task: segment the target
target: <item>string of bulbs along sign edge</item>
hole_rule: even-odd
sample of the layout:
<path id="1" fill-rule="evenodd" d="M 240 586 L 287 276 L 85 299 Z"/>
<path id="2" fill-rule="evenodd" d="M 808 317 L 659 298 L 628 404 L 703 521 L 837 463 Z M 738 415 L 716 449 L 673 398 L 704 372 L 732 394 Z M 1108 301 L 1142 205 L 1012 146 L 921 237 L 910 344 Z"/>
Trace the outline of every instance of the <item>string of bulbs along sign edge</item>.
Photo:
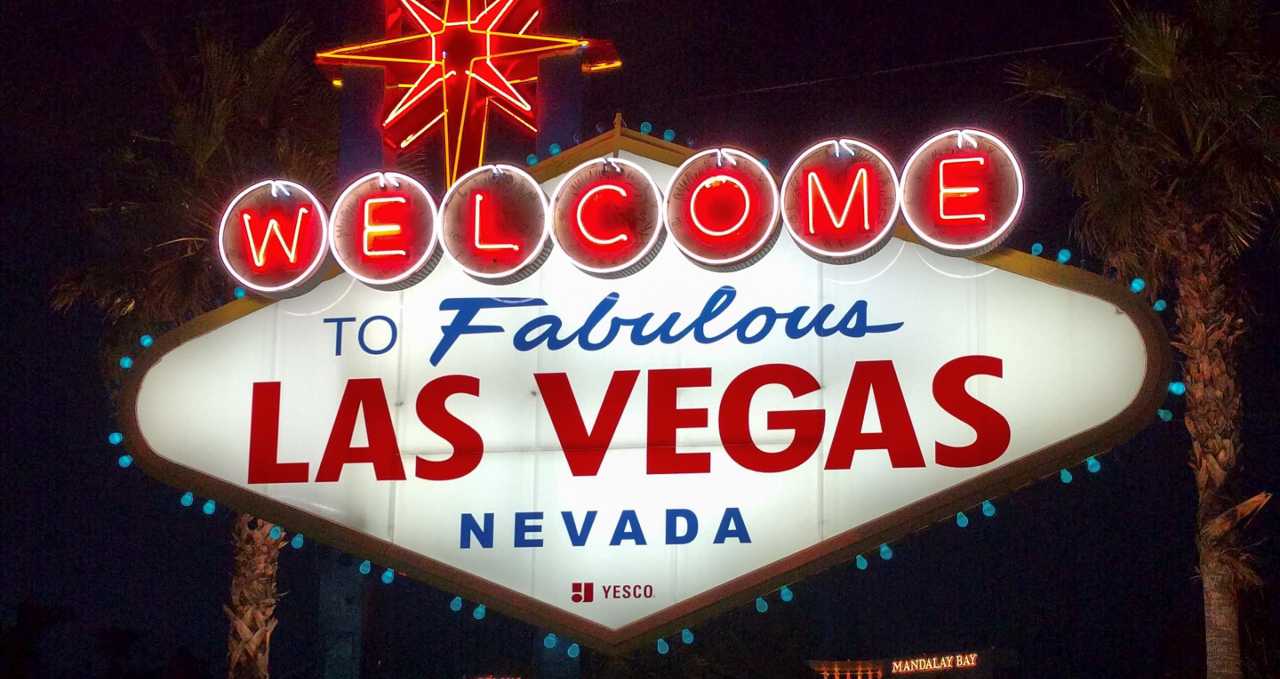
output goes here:
<path id="1" fill-rule="evenodd" d="M 377 267 L 307 279 L 305 260 L 262 288 L 297 278 L 287 300 L 237 302 L 164 338 L 130 391 L 128 439 L 144 469 L 606 651 L 618 652 L 838 561 L 1120 442 L 1142 427 L 1159 402 L 1169 357 L 1159 322 L 1137 297 L 1090 273 L 990 247 L 1013 223 L 1023 186 L 1001 186 L 1000 148 L 986 145 L 984 159 L 936 172 L 907 162 L 901 175 L 854 143 L 807 150 L 780 184 L 744 157 L 732 166 L 712 150 L 673 161 L 670 147 L 624 130 L 567 150 L 526 182 L 514 169 L 476 171 L 486 196 L 477 201 L 462 180 L 431 211 L 410 181 L 390 174 L 362 178 L 366 199 L 328 215 L 317 200 L 311 239 L 292 229 L 303 191 L 276 192 L 283 210 L 251 215 L 249 226 L 277 225 L 230 242 L 227 255 L 253 276 L 254 253 L 295 244 L 298 254 L 330 248 L 349 264 L 367 250 L 428 263 L 399 281 L 382 281 Z M 903 229 L 952 216 L 974 220 L 964 247 L 989 252 L 961 257 Z M 478 234 L 481 245 L 518 244 L 520 259 L 457 256 Z M 975 150 L 951 133 L 928 164 Z M 724 255 L 692 239 L 695 232 L 710 238 L 740 236 Z M 406 200 L 386 202 L 397 181 Z M 964 187 L 988 194 L 980 205 Z M 510 218 L 510 230 L 486 228 Z"/>

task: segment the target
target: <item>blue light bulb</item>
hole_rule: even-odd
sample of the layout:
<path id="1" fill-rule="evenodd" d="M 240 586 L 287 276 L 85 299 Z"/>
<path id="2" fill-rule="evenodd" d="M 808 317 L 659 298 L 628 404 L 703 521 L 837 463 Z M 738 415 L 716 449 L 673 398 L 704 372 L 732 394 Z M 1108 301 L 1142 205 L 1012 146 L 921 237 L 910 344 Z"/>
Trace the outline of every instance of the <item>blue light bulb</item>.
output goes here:
<path id="1" fill-rule="evenodd" d="M 532 166 L 536 165 L 539 160 L 537 155 L 531 153 L 526 156 L 526 161 L 527 165 Z"/>
<path id="2" fill-rule="evenodd" d="M 145 334 L 140 337 L 139 341 L 139 345 L 145 348 L 152 346 L 154 342 L 153 337 L 149 334 Z"/>
<path id="3" fill-rule="evenodd" d="M 762 597 L 757 597 L 755 601 L 755 607 L 758 613 L 764 613 L 768 611 L 769 606 L 767 601 Z"/>
<path id="4" fill-rule="evenodd" d="M 989 518 L 994 517 L 997 513 L 995 505 L 989 500 L 984 500 L 981 507 L 983 515 Z"/>
<path id="5" fill-rule="evenodd" d="M 119 366 L 123 369 L 127 370 L 131 368 L 134 363 L 133 359 L 129 356 L 122 356 L 119 360 Z"/>
<path id="6" fill-rule="evenodd" d="M 650 134 L 653 129 L 653 125 L 650 121 L 645 121 L 641 123 L 640 130 L 643 134 Z"/>
<path id="7" fill-rule="evenodd" d="M 891 548 L 886 544 L 882 544 L 879 549 L 879 553 L 882 560 L 891 560 L 893 557 L 893 552 Z"/>
<path id="8" fill-rule="evenodd" d="M 216 510 L 216 503 L 213 499 L 208 499 L 203 503 L 202 508 L 202 512 L 206 515 L 213 515 Z"/>
<path id="9" fill-rule="evenodd" d="M 473 610 L 472 615 L 473 618 L 478 621 L 484 619 L 487 613 L 486 605 L 482 604 L 478 604 Z"/>
<path id="10" fill-rule="evenodd" d="M 683 644 L 687 645 L 691 645 L 694 641 L 694 635 L 690 628 L 684 628 L 681 632 L 681 639 Z"/>
<path id="11" fill-rule="evenodd" d="M 1058 250 L 1057 257 L 1057 262 L 1060 264 L 1065 264 L 1069 262 L 1072 256 L 1071 250 L 1065 248 Z"/>
<path id="12" fill-rule="evenodd" d="M 576 643 L 571 643 L 566 650 L 566 655 L 571 658 L 575 658 L 579 657 L 581 651 L 579 645 Z"/>
<path id="13" fill-rule="evenodd" d="M 1168 307 L 1166 300 L 1162 299 L 1157 299 L 1153 305 L 1153 309 L 1157 312 L 1162 312 Z"/>
<path id="14" fill-rule="evenodd" d="M 664 131 L 662 136 L 664 140 L 668 142 L 672 142 L 676 137 L 676 132 L 672 129 L 669 128 Z"/>
<path id="15" fill-rule="evenodd" d="M 109 444 L 114 445 L 119 445 L 123 440 L 123 434 L 119 432 L 111 432 L 107 438 Z"/>
<path id="16" fill-rule="evenodd" d="M 860 554 L 855 557 L 855 565 L 858 570 L 867 570 L 869 564 L 867 560 L 863 555 Z"/>
<path id="17" fill-rule="evenodd" d="M 367 575 L 371 573 L 372 567 L 371 561 L 367 560 L 363 560 L 358 567 L 358 572 L 362 575 Z"/>
<path id="18" fill-rule="evenodd" d="M 557 143 L 551 143 L 548 148 L 549 153 L 553 156 L 558 155 L 561 151 L 561 146 Z"/>
<path id="19" fill-rule="evenodd" d="M 190 491 L 186 491 L 180 498 L 180 505 L 184 507 L 189 507 L 193 506 L 195 498 L 193 493 Z"/>
<path id="20" fill-rule="evenodd" d="M 1162 408 L 1157 410 L 1157 415 L 1160 420 L 1167 423 L 1172 421 L 1174 416 L 1172 410 Z"/>
<path id="21" fill-rule="evenodd" d="M 791 602 L 794 598 L 794 593 L 789 587 L 784 585 L 784 586 L 780 588 L 779 595 L 780 593 L 780 599 L 785 603 Z"/>
<path id="22" fill-rule="evenodd" d="M 395 575 L 394 571 L 390 568 L 386 568 L 383 572 L 380 577 L 382 584 L 390 585 L 394 581 Z"/>
<path id="23" fill-rule="evenodd" d="M 967 516 L 964 512 L 958 512 L 955 517 L 955 521 L 958 527 L 962 528 L 966 528 L 969 524 L 969 520 Z"/>
<path id="24" fill-rule="evenodd" d="M 553 633 L 548 633 L 543 640 L 543 644 L 544 648 L 548 649 L 552 649 L 556 647 L 558 643 L 557 635 Z"/>
<path id="25" fill-rule="evenodd" d="M 277 541 L 282 537 L 283 533 L 283 529 L 277 525 L 273 525 L 269 531 L 269 539 L 273 541 Z"/>
<path id="26" fill-rule="evenodd" d="M 667 641 L 663 638 L 659 638 L 656 643 L 656 649 L 659 655 L 666 655 L 670 651 L 670 647 Z"/>
<path id="27" fill-rule="evenodd" d="M 132 455 L 126 453 L 119 456 L 117 462 L 118 466 L 123 469 L 131 466 L 133 462 L 133 458 Z"/>
<path id="28" fill-rule="evenodd" d="M 243 299 L 247 294 L 244 288 L 238 286 L 234 288 L 233 294 L 235 299 Z"/>
<path id="29" fill-rule="evenodd" d="M 1186 392 L 1186 386 L 1184 382 L 1178 381 L 1174 381 L 1169 383 L 1168 390 L 1169 392 L 1177 396 L 1183 396 Z"/>
<path id="30" fill-rule="evenodd" d="M 1145 280 L 1139 277 L 1134 277 L 1129 286 L 1130 291 L 1136 294 L 1142 292 L 1146 286 Z"/>
<path id="31" fill-rule="evenodd" d="M 449 607 L 452 612 L 456 613 L 460 612 L 463 607 L 463 599 L 459 596 L 455 596 L 450 602 Z"/>
<path id="32" fill-rule="evenodd" d="M 290 541 L 290 545 L 294 550 L 300 549 L 304 546 L 305 540 L 303 533 L 297 533 L 293 535 Z"/>
<path id="33" fill-rule="evenodd" d="M 1089 473 L 1097 474 L 1101 468 L 1100 462 L 1094 457 L 1090 456 L 1086 461 L 1086 468 Z"/>
<path id="34" fill-rule="evenodd" d="M 1059 477 L 1061 483 L 1065 484 L 1069 484 L 1073 481 L 1073 476 L 1068 469 L 1064 468 L 1060 470 Z"/>
<path id="35" fill-rule="evenodd" d="M 1033 256 L 1040 256 L 1044 251 L 1044 246 L 1041 242 L 1036 242 L 1031 246 L 1030 251 Z"/>

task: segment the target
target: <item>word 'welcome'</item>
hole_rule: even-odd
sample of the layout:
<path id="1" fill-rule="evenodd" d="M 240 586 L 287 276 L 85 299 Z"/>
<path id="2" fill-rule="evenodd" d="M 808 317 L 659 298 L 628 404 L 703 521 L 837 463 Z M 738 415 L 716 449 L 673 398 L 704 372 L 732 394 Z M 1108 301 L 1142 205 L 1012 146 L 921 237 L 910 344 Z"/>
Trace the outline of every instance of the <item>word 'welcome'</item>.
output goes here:
<path id="1" fill-rule="evenodd" d="M 864 142 L 840 137 L 817 144 L 797 156 L 779 183 L 762 162 L 738 148 L 714 148 L 695 153 L 679 166 L 663 190 L 640 164 L 621 158 L 592 159 L 564 174 L 548 198 L 534 177 L 512 165 L 485 165 L 458 178 L 438 203 L 421 183 L 399 172 L 373 172 L 348 185 L 328 209 L 309 189 L 289 180 L 263 180 L 241 191 L 228 205 L 219 224 L 219 253 L 226 268 L 242 285 L 267 296 L 291 296 L 307 291 L 330 258 L 353 277 L 377 289 L 402 289 L 420 282 L 446 257 L 475 279 L 502 285 L 531 275 L 555 248 L 586 274 L 608 277 L 631 275 L 648 264 L 667 240 L 698 265 L 715 270 L 736 270 L 750 265 L 776 241 L 782 224 L 805 253 L 827 263 L 842 264 L 867 258 L 883 247 L 900 216 L 924 245 L 951 256 L 971 256 L 987 252 L 1007 236 L 1023 203 L 1023 174 L 1011 150 L 993 134 L 960 128 L 936 135 L 917 147 L 899 173 L 883 152 Z"/>

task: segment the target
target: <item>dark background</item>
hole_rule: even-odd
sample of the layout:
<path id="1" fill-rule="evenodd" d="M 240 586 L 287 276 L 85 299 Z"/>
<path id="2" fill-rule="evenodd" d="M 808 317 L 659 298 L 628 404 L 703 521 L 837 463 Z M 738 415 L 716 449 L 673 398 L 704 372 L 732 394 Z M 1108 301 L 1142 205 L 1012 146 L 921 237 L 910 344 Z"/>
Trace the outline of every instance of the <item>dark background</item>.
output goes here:
<path id="1" fill-rule="evenodd" d="M 127 142 L 130 131 L 163 129 L 164 103 L 156 93 L 152 58 L 138 36 L 147 29 L 181 50 L 199 25 L 259 38 L 293 10 L 314 22 L 316 48 L 341 43 L 347 0 L 173 2 L 19 2 L 5 5 L 3 24 L 3 184 L 4 379 L 3 464 L 0 468 L 0 602 L 7 634 L 27 602 L 57 619 L 37 645 L 40 676 L 102 676 L 109 670 L 103 639 L 133 639 L 123 660 L 131 672 L 154 672 L 180 658 L 217 676 L 225 672 L 225 602 L 231 557 L 226 509 L 209 518 L 178 505 L 179 490 L 119 468 L 104 436 L 115 425 L 97 354 L 104 321 L 88 309 L 61 316 L 48 312 L 48 289 L 56 272 L 82 262 L 83 207 L 103 155 Z M 1078 468 L 1070 486 L 1051 478 L 998 500 L 994 520 L 971 513 L 967 530 L 947 521 L 897 543 L 891 563 L 872 556 L 868 572 L 843 566 L 794 585 L 795 601 L 731 612 L 696 626 L 697 642 L 663 657 L 643 649 L 622 664 L 658 675 L 718 666 L 725 676 L 757 676 L 768 663 L 792 662 L 798 677 L 807 658 L 871 658 L 994 648 L 1027 677 L 1203 677 L 1200 589 L 1195 573 L 1193 484 L 1187 461 L 1189 441 L 1179 419 L 1165 425 L 1153 417 L 1151 428 L 1104 458 L 1096 476 Z M 817 138 L 846 133 L 873 141 L 900 164 L 915 144 L 940 129 L 970 125 L 997 130 L 1026 158 L 1062 125 L 1058 113 L 1014 101 L 1003 71 L 1013 59 L 1033 57 L 1082 67 L 1111 46 L 1104 41 L 1017 54 L 1003 53 L 1112 35 L 1106 2 L 800 2 L 584 0 L 566 4 L 581 34 L 613 39 L 626 62 L 623 70 L 590 80 L 582 137 L 621 111 L 631 128 L 646 120 L 696 147 L 728 142 L 755 150 L 779 167 Z M 543 631 L 493 613 L 480 623 L 447 609 L 453 595 L 400 579 L 386 587 L 369 578 L 364 664 L 367 676 L 446 676 L 505 671 L 530 675 Z M 1280 477 L 1280 350 L 1280 279 L 1276 245 L 1263 243 L 1245 259 L 1242 290 L 1253 306 L 1243 372 L 1245 390 L 1244 475 L 1247 486 L 1274 490 Z M 271 652 L 274 677 L 312 676 L 318 652 L 316 571 L 339 556 L 312 542 L 282 554 L 280 620 Z M 1243 635 L 1257 677 L 1280 669 L 1275 505 L 1249 528 L 1268 587 L 1246 595 Z M 1042 241 L 1050 252 L 1069 244 L 1066 229 L 1076 204 L 1060 181 L 1028 159 L 1029 198 L 1011 247 Z M 617 671 L 586 650 L 583 675 Z M 1087 252 L 1071 263 L 1097 269 Z M 344 558 L 354 579 L 359 559 Z"/>

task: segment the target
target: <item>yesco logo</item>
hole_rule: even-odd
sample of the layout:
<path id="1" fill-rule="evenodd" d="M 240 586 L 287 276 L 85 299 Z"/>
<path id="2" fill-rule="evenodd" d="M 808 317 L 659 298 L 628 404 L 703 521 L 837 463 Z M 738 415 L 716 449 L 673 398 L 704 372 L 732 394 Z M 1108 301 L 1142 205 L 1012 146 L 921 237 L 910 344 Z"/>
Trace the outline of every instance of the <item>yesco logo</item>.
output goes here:
<path id="1" fill-rule="evenodd" d="M 600 586 L 601 599 L 654 599 L 654 587 L 650 584 L 611 584 Z M 594 582 L 572 582 L 571 587 L 570 601 L 574 603 L 590 603 L 594 601 L 596 588 Z"/>
<path id="2" fill-rule="evenodd" d="M 594 601 L 594 582 L 575 582 L 571 584 L 571 601 L 574 603 L 589 603 Z"/>

